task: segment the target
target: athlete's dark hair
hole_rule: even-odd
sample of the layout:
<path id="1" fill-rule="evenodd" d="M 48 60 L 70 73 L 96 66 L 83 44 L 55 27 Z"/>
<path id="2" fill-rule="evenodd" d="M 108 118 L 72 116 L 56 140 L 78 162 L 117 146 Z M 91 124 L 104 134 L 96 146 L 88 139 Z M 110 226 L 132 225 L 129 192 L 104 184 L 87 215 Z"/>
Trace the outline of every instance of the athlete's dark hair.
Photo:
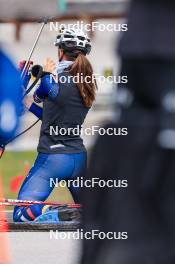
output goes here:
<path id="1" fill-rule="evenodd" d="M 76 55 L 78 56 L 73 60 L 75 60 L 71 67 L 70 66 L 70 71 L 69 71 L 72 76 L 76 76 L 78 75 L 80 77 L 78 82 L 77 85 L 78 88 L 82 97 L 84 104 L 87 107 L 91 107 L 93 102 L 95 99 L 95 98 L 97 87 L 96 81 L 93 75 L 93 69 L 91 64 L 87 58 L 81 51 L 77 51 Z"/>

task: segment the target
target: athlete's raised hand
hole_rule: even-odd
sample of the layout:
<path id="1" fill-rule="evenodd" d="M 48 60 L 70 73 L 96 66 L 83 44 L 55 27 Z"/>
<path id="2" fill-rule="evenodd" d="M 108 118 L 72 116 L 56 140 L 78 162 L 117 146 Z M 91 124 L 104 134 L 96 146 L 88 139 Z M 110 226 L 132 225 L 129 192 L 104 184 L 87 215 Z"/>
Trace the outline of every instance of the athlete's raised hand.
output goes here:
<path id="1" fill-rule="evenodd" d="M 54 72 L 56 68 L 56 65 L 54 61 L 50 58 L 47 58 L 45 63 L 44 64 L 43 68 L 45 72 L 55 73 Z"/>

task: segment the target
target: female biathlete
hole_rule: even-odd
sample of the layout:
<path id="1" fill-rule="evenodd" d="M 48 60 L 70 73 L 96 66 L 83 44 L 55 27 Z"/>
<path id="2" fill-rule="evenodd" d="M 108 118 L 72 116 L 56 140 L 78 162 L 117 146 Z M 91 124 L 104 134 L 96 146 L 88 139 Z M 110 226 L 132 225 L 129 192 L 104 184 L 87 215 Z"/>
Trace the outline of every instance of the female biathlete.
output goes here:
<path id="1" fill-rule="evenodd" d="M 30 111 L 42 120 L 38 149 L 38 155 L 35 162 L 28 175 L 24 181 L 18 195 L 18 199 L 23 200 L 28 200 L 45 201 L 53 190 L 54 186 L 52 186 L 50 179 L 54 181 L 68 180 L 75 179 L 84 175 L 86 167 L 87 154 L 81 138 L 79 134 L 73 132 L 73 128 L 81 128 L 85 118 L 95 99 L 96 85 L 93 79 L 93 69 L 86 55 L 90 53 L 91 49 L 91 44 L 89 39 L 86 34 L 78 30 L 69 30 L 63 29 L 57 37 L 55 44 L 58 48 L 58 53 L 59 61 L 56 69 L 58 76 L 57 81 L 53 81 L 49 74 L 53 72 L 55 66 L 52 60 L 48 59 L 44 67 L 46 74 L 44 74 L 38 87 L 34 94 L 34 101 L 28 107 Z M 33 221 L 50 210 L 49 206 L 37 205 L 21 207 L 16 206 L 13 215 L 14 221 L 19 222 Z M 69 189 L 75 202 L 78 203 L 78 189 L 73 186 L 69 185 Z M 40 108 L 36 103 L 43 102 L 43 108 Z M 79 76 L 78 82 L 74 80 L 73 76 Z M 84 81 L 86 78 L 88 81 Z M 64 133 L 59 132 L 64 131 Z"/>

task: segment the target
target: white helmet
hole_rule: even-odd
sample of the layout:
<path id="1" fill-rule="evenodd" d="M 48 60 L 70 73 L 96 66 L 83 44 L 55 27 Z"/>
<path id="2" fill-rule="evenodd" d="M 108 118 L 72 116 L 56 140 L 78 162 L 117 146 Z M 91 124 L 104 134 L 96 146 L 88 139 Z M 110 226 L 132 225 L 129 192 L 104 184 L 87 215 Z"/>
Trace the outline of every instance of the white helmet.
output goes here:
<path id="1" fill-rule="evenodd" d="M 81 51 L 84 55 L 89 54 L 91 50 L 91 45 L 90 40 L 87 35 L 83 31 L 76 29 L 62 29 L 56 39 L 55 46 L 57 46 L 62 49 L 68 54 L 68 52 L 70 56 L 76 56 L 77 51 Z"/>

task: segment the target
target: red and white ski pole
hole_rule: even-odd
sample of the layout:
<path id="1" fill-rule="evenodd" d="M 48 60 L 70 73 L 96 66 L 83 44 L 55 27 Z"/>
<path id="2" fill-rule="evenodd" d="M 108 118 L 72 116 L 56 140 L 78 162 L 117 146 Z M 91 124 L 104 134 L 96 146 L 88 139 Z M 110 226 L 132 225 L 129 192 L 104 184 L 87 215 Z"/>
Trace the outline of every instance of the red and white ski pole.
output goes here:
<path id="1" fill-rule="evenodd" d="M 0 199 L 0 205 L 9 206 L 27 206 L 40 204 L 41 205 L 59 206 L 65 206 L 69 208 L 81 208 L 82 206 L 81 204 L 77 204 L 71 203 L 73 204 L 67 203 L 62 203 L 52 202 L 46 201 L 48 202 L 38 201 L 23 200 L 13 199 L 7 199 L 3 198 L 5 199 Z"/>

